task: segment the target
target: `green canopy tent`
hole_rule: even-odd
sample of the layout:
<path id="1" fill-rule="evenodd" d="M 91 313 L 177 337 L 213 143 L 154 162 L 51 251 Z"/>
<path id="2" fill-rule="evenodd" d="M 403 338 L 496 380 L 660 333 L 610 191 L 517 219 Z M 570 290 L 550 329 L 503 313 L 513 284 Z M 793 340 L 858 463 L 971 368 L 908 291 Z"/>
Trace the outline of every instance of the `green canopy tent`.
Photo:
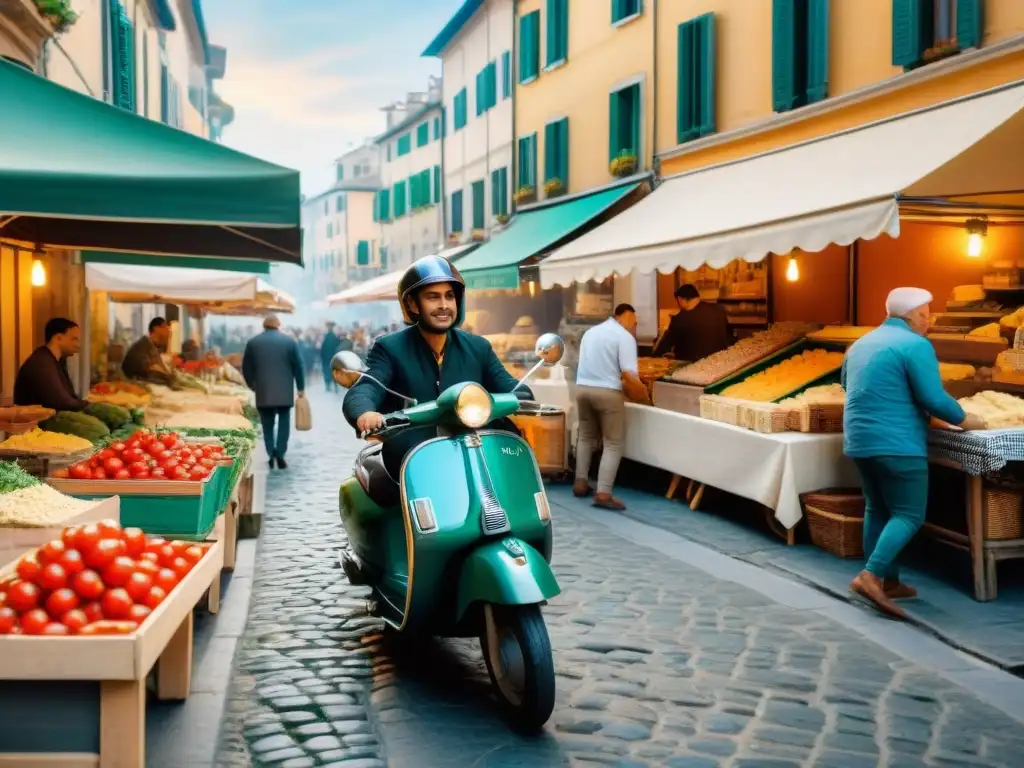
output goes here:
<path id="1" fill-rule="evenodd" d="M 142 254 L 233 258 L 301 264 L 300 195 L 298 172 L 263 161 L 74 92 L 5 61 L 0 61 L 0 107 L 4 116 L 0 124 L 0 237 L 74 249 L 89 249 Z"/>

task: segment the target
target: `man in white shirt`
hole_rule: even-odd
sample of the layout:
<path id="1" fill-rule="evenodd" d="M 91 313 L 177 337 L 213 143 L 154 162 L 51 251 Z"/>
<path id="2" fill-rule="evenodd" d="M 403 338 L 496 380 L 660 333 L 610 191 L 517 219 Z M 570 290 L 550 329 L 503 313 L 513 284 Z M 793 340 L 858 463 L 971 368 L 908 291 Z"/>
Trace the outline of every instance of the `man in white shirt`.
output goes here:
<path id="1" fill-rule="evenodd" d="M 625 391 L 637 399 L 641 390 L 646 391 L 638 375 L 638 354 L 635 336 L 637 321 L 635 309 L 628 304 L 620 304 L 615 308 L 613 317 L 585 332 L 581 340 L 576 380 L 576 393 L 578 417 L 578 433 L 574 493 L 578 498 L 590 495 L 589 473 L 593 454 L 597 447 L 599 436 L 603 441 L 603 451 L 598 473 L 597 491 L 594 497 L 594 506 L 615 510 L 624 510 L 626 505 L 612 496 L 612 489 L 623 452 L 626 424 Z"/>

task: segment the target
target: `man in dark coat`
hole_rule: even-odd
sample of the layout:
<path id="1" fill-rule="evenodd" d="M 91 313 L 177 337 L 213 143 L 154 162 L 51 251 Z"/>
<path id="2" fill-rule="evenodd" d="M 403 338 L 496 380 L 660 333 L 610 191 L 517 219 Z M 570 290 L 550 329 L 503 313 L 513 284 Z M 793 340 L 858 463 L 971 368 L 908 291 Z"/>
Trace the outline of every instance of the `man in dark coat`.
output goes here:
<path id="1" fill-rule="evenodd" d="M 79 352 L 81 343 L 79 325 L 65 318 L 54 318 L 47 322 L 44 331 L 44 345 L 36 349 L 21 366 L 16 377 L 14 389 L 14 404 L 19 405 L 36 405 L 59 411 L 80 411 L 88 405 L 87 401 L 80 398 L 76 394 L 68 371 L 67 358 Z"/>
<path id="2" fill-rule="evenodd" d="M 677 361 L 695 362 L 726 348 L 733 343 L 725 310 L 721 305 L 702 301 L 698 289 L 693 284 L 685 284 L 676 289 L 675 296 L 680 312 L 673 316 L 668 328 L 654 350 L 654 357 L 661 357 L 671 353 Z"/>
<path id="3" fill-rule="evenodd" d="M 242 373 L 248 385 L 256 393 L 256 406 L 261 418 L 264 442 L 269 458 L 270 468 L 288 468 L 285 459 L 290 433 L 290 414 L 295 402 L 295 391 L 299 397 L 304 397 L 305 381 L 305 371 L 298 344 L 294 339 L 280 331 L 280 320 L 273 314 L 264 319 L 264 332 L 251 339 L 247 344 L 243 355 Z"/>
<path id="4" fill-rule="evenodd" d="M 171 334 L 171 326 L 164 317 L 156 317 L 149 323 L 147 336 L 143 336 L 128 349 L 121 366 L 123 373 L 129 378 L 144 379 L 167 385 L 174 384 L 174 375 L 165 365 L 160 353 L 167 349 Z"/>
<path id="5" fill-rule="evenodd" d="M 327 330 L 322 340 L 320 349 L 321 361 L 321 367 L 326 391 L 338 391 L 338 386 L 332 377 L 331 368 L 331 361 L 335 354 L 342 349 L 341 340 L 335 332 L 335 324 L 331 322 L 327 324 Z"/>
<path id="6" fill-rule="evenodd" d="M 414 263 L 399 282 L 399 295 L 408 328 L 381 337 L 373 344 L 367 359 L 368 373 L 384 385 L 421 403 L 435 400 L 447 387 L 464 382 L 475 382 L 491 393 L 509 393 L 516 387 L 517 381 L 506 370 L 485 338 L 457 330 L 464 317 L 464 282 L 457 269 L 442 257 L 428 256 Z M 382 427 L 385 413 L 403 409 L 409 405 L 364 377 L 350 389 L 342 407 L 346 418 L 360 434 Z M 413 447 L 438 435 L 435 427 L 408 428 L 384 443 L 382 457 L 391 478 L 399 479 L 402 460 Z M 491 427 L 518 432 L 509 420 L 492 423 Z M 529 388 L 521 387 L 516 391 L 525 399 L 533 399 Z"/>

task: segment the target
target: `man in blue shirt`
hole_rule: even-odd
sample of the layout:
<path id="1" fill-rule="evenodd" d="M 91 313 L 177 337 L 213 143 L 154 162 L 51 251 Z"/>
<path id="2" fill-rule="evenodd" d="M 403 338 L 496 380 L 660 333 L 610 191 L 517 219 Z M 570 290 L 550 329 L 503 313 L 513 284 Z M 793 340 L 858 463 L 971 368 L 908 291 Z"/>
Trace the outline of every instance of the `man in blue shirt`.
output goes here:
<path id="1" fill-rule="evenodd" d="M 925 336 L 929 326 L 931 293 L 919 288 L 898 288 L 891 291 L 886 301 L 887 321 L 851 346 L 843 362 L 842 383 L 846 391 L 844 418 L 844 453 L 854 460 L 860 474 L 866 504 L 863 535 L 867 565 L 851 584 L 851 590 L 870 600 L 879 610 L 893 617 L 904 618 L 906 614 L 891 600 L 916 596 L 916 590 L 900 582 L 896 559 L 924 523 L 928 493 L 927 435 L 931 416 L 967 430 L 985 429 L 983 420 L 967 414 L 942 386 L 935 350 Z"/>

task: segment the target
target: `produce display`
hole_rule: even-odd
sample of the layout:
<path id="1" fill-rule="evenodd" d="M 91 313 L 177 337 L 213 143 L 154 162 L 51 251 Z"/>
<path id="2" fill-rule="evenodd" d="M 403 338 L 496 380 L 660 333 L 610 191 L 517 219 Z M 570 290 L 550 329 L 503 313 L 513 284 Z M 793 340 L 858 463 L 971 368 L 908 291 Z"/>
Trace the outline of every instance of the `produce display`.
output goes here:
<path id="1" fill-rule="evenodd" d="M 139 429 L 125 441 L 112 443 L 88 459 L 53 472 L 54 477 L 81 480 L 145 480 L 150 479 L 201 482 L 211 475 L 217 465 L 225 460 L 224 447 L 218 444 L 189 444 L 174 432 L 156 433 Z"/>
<path id="2" fill-rule="evenodd" d="M 151 395 L 145 388 L 136 383 L 113 381 L 96 384 L 89 392 L 86 398 L 91 402 L 101 402 L 128 408 L 144 407 L 151 402 Z"/>
<path id="3" fill-rule="evenodd" d="M 217 412 L 239 415 L 243 415 L 243 405 L 245 400 L 236 395 L 213 395 L 192 390 L 178 391 L 159 386 L 154 386 L 152 408 L 158 410 L 179 412 L 192 411 Z"/>
<path id="4" fill-rule="evenodd" d="M 999 323 L 990 323 L 974 329 L 969 332 L 967 336 L 982 338 L 1000 338 L 1002 337 Z"/>
<path id="5" fill-rule="evenodd" d="M 111 430 L 115 430 L 130 423 L 132 419 L 130 411 L 117 405 L 106 402 L 95 402 L 88 405 L 83 412 L 100 420 Z"/>
<path id="6" fill-rule="evenodd" d="M 66 454 L 75 453 L 92 449 L 93 445 L 89 440 L 73 435 L 47 431 L 37 427 L 25 433 L 10 436 L 0 444 L 0 450 L 42 454 Z"/>
<path id="7" fill-rule="evenodd" d="M 977 372 L 975 367 L 967 364 L 949 363 L 939 362 L 939 369 L 940 376 L 943 381 L 960 381 L 974 378 Z"/>
<path id="8" fill-rule="evenodd" d="M 66 520 L 90 506 L 89 502 L 69 497 L 42 483 L 22 470 L 13 462 L 0 462 L 0 527 L 16 527 L 21 528 L 48 527 L 61 524 Z"/>
<path id="9" fill-rule="evenodd" d="M 74 435 L 93 442 L 109 435 L 110 430 L 101 420 L 83 413 L 68 411 L 61 411 L 54 416 L 40 423 L 40 427 L 45 431 Z"/>
<path id="10" fill-rule="evenodd" d="M 767 330 L 758 332 L 719 352 L 677 370 L 670 375 L 672 380 L 681 383 L 699 386 L 708 386 L 727 377 L 802 338 L 817 326 L 804 323 L 792 322 L 776 323 Z"/>
<path id="11" fill-rule="evenodd" d="M 819 330 L 807 334 L 807 338 L 814 341 L 843 343 L 856 341 L 876 328 L 867 326 L 827 326 Z"/>
<path id="12" fill-rule="evenodd" d="M 779 405 L 790 408 L 797 408 L 809 405 L 832 405 L 845 404 L 845 391 L 840 384 L 830 384 L 825 386 L 811 387 L 793 397 L 780 401 Z"/>
<path id="13" fill-rule="evenodd" d="M 841 367 L 844 354 L 820 349 L 811 349 L 800 353 L 728 387 L 721 393 L 723 397 L 764 402 L 769 402 L 783 396 L 820 377 Z"/>
<path id="14" fill-rule="evenodd" d="M 1000 318 L 999 325 L 1003 328 L 1014 330 L 1024 325 L 1024 307 L 1020 307 L 1011 313 Z"/>
<path id="15" fill-rule="evenodd" d="M 199 410 L 190 410 L 177 412 L 152 408 L 146 410 L 144 420 L 146 426 L 152 428 L 188 429 L 203 428 L 209 428 L 223 430 L 251 429 L 253 425 L 249 419 L 242 415 Z"/>
<path id="16" fill-rule="evenodd" d="M 1024 399 L 1019 398 L 1005 393 L 993 391 L 984 391 L 958 401 L 965 412 L 982 418 L 986 423 L 989 429 L 1000 429 L 1024 427 Z"/>
<path id="17" fill-rule="evenodd" d="M 123 528 L 113 520 L 66 529 L 61 535 L 18 561 L 14 574 L 0 585 L 0 635 L 86 636 L 128 634 L 137 630 L 207 553 L 207 546 L 149 536 L 136 528 Z"/>

